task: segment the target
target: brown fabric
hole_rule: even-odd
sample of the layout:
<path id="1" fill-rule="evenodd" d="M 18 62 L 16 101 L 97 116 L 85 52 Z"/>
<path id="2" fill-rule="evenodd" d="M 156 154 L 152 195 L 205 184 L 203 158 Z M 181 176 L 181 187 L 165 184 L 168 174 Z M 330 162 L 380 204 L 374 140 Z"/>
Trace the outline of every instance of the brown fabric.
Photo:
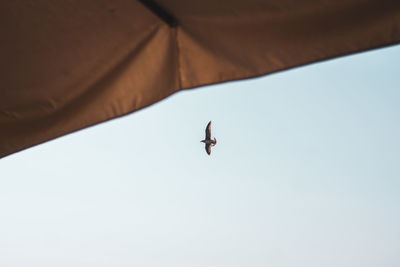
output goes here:
<path id="1" fill-rule="evenodd" d="M 196 0 L 191 1 L 165 0 L 156 1 L 178 20 L 178 26 L 174 28 L 169 26 L 140 2 L 131 0 L 33 0 L 2 0 L 0 7 L 0 157 L 104 121 L 127 114 L 156 102 L 179 90 L 232 80 L 254 77 L 305 64 L 400 42 L 400 1 L 394 0 Z"/>

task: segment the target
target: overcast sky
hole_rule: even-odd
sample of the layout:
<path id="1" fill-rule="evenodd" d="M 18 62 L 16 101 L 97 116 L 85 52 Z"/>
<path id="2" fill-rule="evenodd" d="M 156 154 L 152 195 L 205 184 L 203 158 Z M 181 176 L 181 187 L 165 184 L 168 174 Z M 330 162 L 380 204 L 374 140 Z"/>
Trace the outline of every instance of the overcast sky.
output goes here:
<path id="1" fill-rule="evenodd" d="M 87 129 L 0 159 L 0 266 L 9 267 L 110 267 L 142 266 L 147 267 L 263 267 L 267 266 L 286 267 L 396 267 L 400 266 L 400 58 L 400 45 L 297 68 L 260 78 L 205 87 L 179 93 L 136 113 Z M 200 141 L 204 136 L 204 128 L 210 119 L 213 123 L 213 135 L 219 141 L 209 157 Z"/>

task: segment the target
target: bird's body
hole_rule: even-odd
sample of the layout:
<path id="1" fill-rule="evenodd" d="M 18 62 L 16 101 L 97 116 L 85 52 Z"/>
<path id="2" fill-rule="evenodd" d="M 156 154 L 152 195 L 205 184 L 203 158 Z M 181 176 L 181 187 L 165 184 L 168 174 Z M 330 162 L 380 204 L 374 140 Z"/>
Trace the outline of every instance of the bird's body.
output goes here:
<path id="1" fill-rule="evenodd" d="M 201 142 L 205 143 L 205 148 L 208 155 L 212 154 L 211 153 L 211 147 L 216 145 L 217 142 L 215 137 L 211 138 L 211 121 L 210 121 L 207 126 L 205 132 L 206 135 L 204 140 L 200 141 Z"/>
<path id="2" fill-rule="evenodd" d="M 216 145 L 216 141 L 215 136 L 213 139 L 203 140 L 200 142 L 206 143 L 204 144 L 215 146 Z"/>

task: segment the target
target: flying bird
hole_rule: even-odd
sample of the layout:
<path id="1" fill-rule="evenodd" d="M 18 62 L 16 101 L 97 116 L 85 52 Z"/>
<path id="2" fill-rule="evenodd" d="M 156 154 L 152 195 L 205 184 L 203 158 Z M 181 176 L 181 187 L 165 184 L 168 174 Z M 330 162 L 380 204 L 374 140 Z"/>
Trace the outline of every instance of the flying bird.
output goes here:
<path id="1" fill-rule="evenodd" d="M 205 139 L 201 141 L 199 141 L 205 143 L 205 149 L 208 155 L 212 154 L 211 153 L 211 147 L 216 145 L 217 142 L 215 137 L 214 136 L 211 140 L 211 121 L 210 121 L 207 126 L 205 132 Z"/>

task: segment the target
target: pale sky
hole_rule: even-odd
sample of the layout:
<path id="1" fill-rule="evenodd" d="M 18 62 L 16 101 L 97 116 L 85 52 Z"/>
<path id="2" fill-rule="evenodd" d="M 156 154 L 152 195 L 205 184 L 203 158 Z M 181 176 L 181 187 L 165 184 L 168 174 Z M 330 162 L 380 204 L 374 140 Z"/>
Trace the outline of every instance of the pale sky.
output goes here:
<path id="1" fill-rule="evenodd" d="M 205 87 L 178 93 L 150 107 L 119 119 L 104 123 L 0 159 L 0 267 L 126 267 L 130 266 L 157 267 L 332 267 L 400 267 L 400 70 L 400 45 L 310 65 L 260 78 Z M 213 123 L 213 134 L 218 142 L 211 156 L 206 155 L 202 142 L 205 126 L 210 119 Z"/>

